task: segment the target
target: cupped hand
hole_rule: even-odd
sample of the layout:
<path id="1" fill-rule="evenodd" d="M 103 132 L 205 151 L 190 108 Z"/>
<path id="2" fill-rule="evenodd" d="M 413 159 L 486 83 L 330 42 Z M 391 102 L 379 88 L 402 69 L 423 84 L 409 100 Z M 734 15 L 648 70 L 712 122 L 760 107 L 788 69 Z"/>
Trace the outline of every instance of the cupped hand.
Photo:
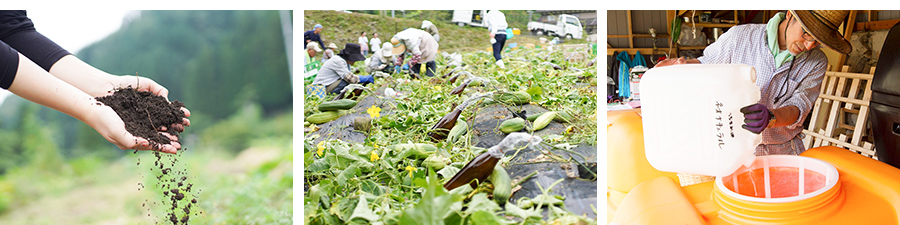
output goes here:
<path id="1" fill-rule="evenodd" d="M 123 76 L 118 76 L 120 86 L 130 86 L 134 87 L 139 91 L 147 91 L 152 93 L 156 95 L 164 97 L 168 102 L 169 100 L 168 95 L 169 91 L 165 87 L 146 77 L 134 76 L 127 75 Z M 190 121 L 188 118 L 184 118 L 180 124 L 172 124 L 167 127 L 165 126 L 159 128 L 160 131 L 165 131 L 170 128 L 174 129 L 178 132 L 183 132 L 184 127 L 190 126 Z M 187 108 L 183 107 L 181 109 L 184 113 L 185 117 L 189 117 L 191 114 Z"/>
<path id="2" fill-rule="evenodd" d="M 106 139 L 120 148 L 124 150 L 128 149 L 143 150 L 152 150 L 175 154 L 181 148 L 181 144 L 177 137 L 171 135 L 165 132 L 159 132 L 159 134 L 166 136 L 171 140 L 169 143 L 152 143 L 146 139 L 141 137 L 136 137 L 126 130 L 124 122 L 113 109 L 108 106 L 102 105 L 92 105 L 92 113 L 88 114 L 87 123 L 91 126 Z"/>

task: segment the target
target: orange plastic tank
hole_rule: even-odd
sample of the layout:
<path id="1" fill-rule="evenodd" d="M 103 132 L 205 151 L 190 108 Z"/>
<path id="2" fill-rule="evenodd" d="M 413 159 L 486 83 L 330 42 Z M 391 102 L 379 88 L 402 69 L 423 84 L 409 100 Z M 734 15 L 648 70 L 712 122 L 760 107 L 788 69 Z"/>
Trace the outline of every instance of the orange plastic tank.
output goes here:
<path id="1" fill-rule="evenodd" d="M 607 171 L 608 199 L 613 206 L 617 205 L 622 199 L 627 192 L 642 182 L 649 179 L 661 176 L 671 177 L 677 181 L 677 173 L 664 172 L 657 170 L 650 165 L 645 156 L 644 152 L 641 117 L 638 112 L 629 111 L 631 112 L 612 112 L 607 114 L 607 119 L 608 123 L 607 130 L 608 135 L 607 150 Z"/>
<path id="2" fill-rule="evenodd" d="M 827 175 L 829 169 L 822 170 L 802 169 L 804 180 L 802 186 L 795 177 L 793 183 L 779 184 L 785 190 L 797 190 L 780 193 L 770 192 L 768 197 L 776 200 L 759 200 L 767 194 L 749 193 L 745 188 L 763 188 L 763 185 L 742 186 L 739 191 L 725 183 L 745 182 L 761 176 L 796 176 L 801 171 L 796 168 L 770 167 L 767 175 L 763 170 L 751 169 L 739 170 L 731 175 L 718 178 L 714 181 L 683 187 L 677 186 L 677 180 L 653 170 L 627 170 L 614 167 L 621 161 L 641 161 L 630 157 L 640 157 L 642 153 L 626 153 L 630 151 L 643 152 L 643 146 L 634 139 L 642 138 L 642 130 L 626 130 L 632 134 L 614 134 L 611 127 L 628 127 L 636 125 L 640 129 L 640 122 L 623 116 L 614 120 L 610 114 L 608 128 L 610 144 L 608 151 L 609 174 L 608 181 L 611 190 L 614 185 L 623 183 L 621 177 L 636 177 L 631 182 L 639 182 L 631 189 L 622 191 L 625 195 L 617 205 L 609 224 L 820 224 L 900 224 L 900 170 L 879 161 L 856 154 L 845 149 L 830 146 L 810 149 L 797 158 L 810 158 L 817 162 L 821 162 L 832 168 L 837 175 Z M 777 200 L 801 196 L 805 197 L 783 201 Z"/>

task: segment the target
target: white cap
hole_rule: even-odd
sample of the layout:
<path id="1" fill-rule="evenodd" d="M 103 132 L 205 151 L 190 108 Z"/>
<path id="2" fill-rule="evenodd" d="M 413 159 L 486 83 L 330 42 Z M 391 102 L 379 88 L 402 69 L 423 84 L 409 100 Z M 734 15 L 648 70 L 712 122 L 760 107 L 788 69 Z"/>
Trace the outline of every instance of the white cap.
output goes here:
<path id="1" fill-rule="evenodd" d="M 317 52 L 321 52 L 323 51 L 319 46 L 317 42 L 311 42 L 307 44 L 306 48 L 309 49 L 313 49 Z"/>

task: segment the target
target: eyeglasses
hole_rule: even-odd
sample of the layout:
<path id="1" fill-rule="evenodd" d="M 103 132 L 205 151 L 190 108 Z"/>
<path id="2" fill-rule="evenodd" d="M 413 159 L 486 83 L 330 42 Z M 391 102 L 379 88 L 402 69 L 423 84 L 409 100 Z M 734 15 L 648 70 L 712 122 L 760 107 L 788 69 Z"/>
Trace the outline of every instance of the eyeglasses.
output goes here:
<path id="1" fill-rule="evenodd" d="M 806 42 L 816 44 L 818 43 L 816 39 L 810 34 L 809 33 L 801 24 L 801 28 L 803 32 L 802 36 L 801 36 Z M 800 21 L 795 18 L 793 19 L 795 20 Z"/>

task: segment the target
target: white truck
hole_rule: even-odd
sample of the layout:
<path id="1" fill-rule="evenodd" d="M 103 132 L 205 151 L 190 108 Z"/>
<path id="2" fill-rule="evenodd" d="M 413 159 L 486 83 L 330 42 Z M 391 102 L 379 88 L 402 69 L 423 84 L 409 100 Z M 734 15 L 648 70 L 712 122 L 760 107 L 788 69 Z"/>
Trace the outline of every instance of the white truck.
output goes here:
<path id="1" fill-rule="evenodd" d="M 487 10 L 453 10 L 453 14 L 452 17 L 451 22 L 456 24 L 462 27 L 467 25 L 479 27 L 486 27 L 486 24 L 484 22 L 484 16 L 487 14 Z"/>
<path id="2" fill-rule="evenodd" d="M 539 21 L 546 21 L 551 23 L 535 21 L 529 22 L 527 25 L 528 30 L 533 34 L 539 36 L 544 35 L 548 35 L 560 37 L 564 37 L 567 39 L 573 39 L 571 38 L 579 39 L 583 38 L 583 27 L 580 20 L 574 16 L 566 14 L 557 15 L 549 15 Z"/>

